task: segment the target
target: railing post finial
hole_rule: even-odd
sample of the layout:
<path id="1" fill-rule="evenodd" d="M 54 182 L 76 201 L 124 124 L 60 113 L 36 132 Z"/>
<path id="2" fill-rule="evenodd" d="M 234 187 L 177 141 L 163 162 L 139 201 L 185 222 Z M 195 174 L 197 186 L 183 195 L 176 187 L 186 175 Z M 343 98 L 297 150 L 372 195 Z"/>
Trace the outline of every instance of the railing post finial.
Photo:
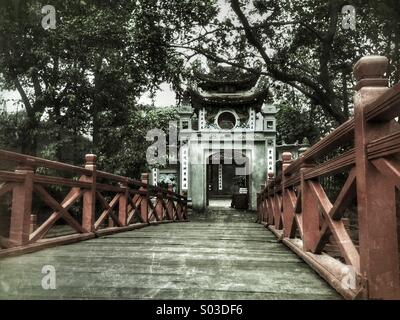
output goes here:
<path id="1" fill-rule="evenodd" d="M 86 154 L 85 157 L 85 168 L 91 170 L 93 170 L 96 166 L 97 156 L 94 154 Z"/>
<path id="2" fill-rule="evenodd" d="M 388 79 L 386 75 L 388 68 L 388 58 L 382 56 L 372 55 L 363 57 L 356 63 L 353 69 L 353 73 L 355 78 L 357 82 L 355 89 L 357 91 L 364 87 L 388 87 Z"/>
<path id="3" fill-rule="evenodd" d="M 282 161 L 283 163 L 282 168 L 282 172 L 284 173 L 289 165 L 291 164 L 292 160 L 292 153 L 290 152 L 284 152 L 282 155 Z M 282 181 L 283 182 L 284 178 Z"/>
<path id="4" fill-rule="evenodd" d="M 141 182 L 147 184 L 149 180 L 149 173 L 142 173 L 141 176 Z"/>
<path id="5" fill-rule="evenodd" d="M 283 152 L 282 157 L 283 163 L 285 164 L 286 162 L 286 164 L 291 162 L 292 158 L 292 153 L 290 152 Z"/>

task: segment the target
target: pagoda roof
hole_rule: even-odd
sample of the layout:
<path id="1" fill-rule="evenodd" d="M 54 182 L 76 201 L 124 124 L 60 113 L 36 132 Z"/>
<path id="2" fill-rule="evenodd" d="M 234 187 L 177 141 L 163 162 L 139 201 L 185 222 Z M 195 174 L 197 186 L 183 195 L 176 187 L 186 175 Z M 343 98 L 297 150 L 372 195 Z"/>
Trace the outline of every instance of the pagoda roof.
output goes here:
<path id="1" fill-rule="evenodd" d="M 236 90 L 246 90 L 251 88 L 256 85 L 257 82 L 260 77 L 260 72 L 256 71 L 252 72 L 248 72 L 236 67 L 215 66 L 210 68 L 210 72 L 206 73 L 198 70 L 194 72 L 195 81 L 197 82 L 198 86 L 205 90 L 215 90 L 219 88 L 228 86 Z"/>
<path id="2" fill-rule="evenodd" d="M 268 89 L 259 77 L 256 83 L 251 89 L 242 91 L 226 92 L 212 92 L 205 90 L 196 83 L 191 85 L 189 88 L 192 104 L 194 108 L 202 107 L 206 107 L 237 106 L 255 107 L 259 112 L 264 101 L 268 96 L 269 92 Z"/>

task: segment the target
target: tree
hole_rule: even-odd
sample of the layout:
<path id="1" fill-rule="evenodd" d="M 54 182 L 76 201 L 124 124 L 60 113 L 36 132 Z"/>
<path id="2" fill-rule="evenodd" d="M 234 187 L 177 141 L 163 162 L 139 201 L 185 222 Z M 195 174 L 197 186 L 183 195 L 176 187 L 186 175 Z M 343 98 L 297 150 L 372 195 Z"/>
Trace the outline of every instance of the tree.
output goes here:
<path id="1" fill-rule="evenodd" d="M 277 121 L 277 140 L 278 144 L 283 142 L 291 144 L 298 142 L 301 143 L 306 138 L 312 144 L 318 141 L 321 136 L 323 136 L 331 130 L 332 126 L 329 120 L 319 109 L 314 106 L 310 106 L 309 108 L 304 107 L 308 100 L 303 96 L 296 94 L 293 88 L 288 85 L 284 85 L 277 90 L 277 96 L 279 97 L 275 103 L 277 107 L 278 111 L 276 115 Z"/>
<path id="2" fill-rule="evenodd" d="M 255 63 L 262 64 L 262 73 L 276 83 L 283 83 L 289 85 L 308 99 L 308 104 L 318 107 L 335 126 L 346 121 L 351 113 L 352 103 L 352 66 L 361 56 L 369 54 L 386 54 L 394 61 L 398 61 L 400 49 L 398 45 L 399 31 L 399 12 L 397 1 L 389 0 L 376 1 L 312 0 L 284 0 L 280 1 L 266 0 L 226 0 L 233 12 L 224 19 L 215 21 L 197 34 L 176 46 L 204 56 L 217 62 L 223 62 L 256 72 Z M 342 28 L 342 7 L 350 3 L 357 8 L 357 25 L 356 30 Z M 396 80 L 399 75 L 392 68 L 392 74 Z"/>
<path id="3" fill-rule="evenodd" d="M 42 18 L 40 2 L 33 0 L 18 2 L 7 0 L 1 2 L 0 13 L 0 65 L 3 75 L 2 88 L 15 89 L 20 93 L 27 115 L 21 142 L 23 152 L 35 154 L 37 150 L 37 130 L 45 116 L 59 128 L 54 137 L 58 142 L 57 158 L 61 161 L 61 152 L 64 142 L 62 138 L 65 131 L 74 130 L 77 136 L 90 133 L 93 138 L 92 151 L 97 153 L 103 137 L 107 135 L 108 125 L 118 125 L 127 120 L 128 108 L 136 108 L 135 99 L 151 88 L 156 87 L 163 81 L 168 81 L 178 87 L 179 79 L 182 72 L 182 58 L 164 44 L 173 40 L 174 37 L 182 37 L 195 25 L 205 25 L 212 15 L 213 1 L 194 1 L 195 6 L 186 1 L 126 0 L 101 1 L 97 0 L 53 1 L 57 14 L 57 25 L 55 30 L 44 30 L 40 24 Z"/>
<path id="4" fill-rule="evenodd" d="M 129 109 L 127 116 L 127 120 L 123 125 L 115 126 L 108 125 L 108 136 L 103 138 L 99 151 L 100 156 L 98 160 L 102 165 L 102 170 L 104 170 L 122 175 L 139 177 L 140 173 L 150 171 L 146 159 L 146 149 L 154 142 L 145 140 L 147 132 L 155 128 L 159 129 L 168 134 L 169 122 L 177 120 L 177 109 L 173 107 L 156 108 L 148 106 L 141 106 L 136 109 Z"/>

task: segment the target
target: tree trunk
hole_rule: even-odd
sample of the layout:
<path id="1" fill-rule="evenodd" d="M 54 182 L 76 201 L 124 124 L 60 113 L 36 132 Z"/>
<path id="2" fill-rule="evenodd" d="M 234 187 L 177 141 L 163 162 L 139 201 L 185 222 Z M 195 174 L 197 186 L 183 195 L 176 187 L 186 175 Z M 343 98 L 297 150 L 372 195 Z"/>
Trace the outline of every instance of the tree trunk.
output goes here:
<path id="1" fill-rule="evenodd" d="M 35 114 L 31 115 L 33 114 L 28 113 L 27 116 L 26 122 L 24 124 L 21 137 L 21 153 L 36 156 L 37 154 L 38 132 L 39 127 L 40 123 L 36 119 Z"/>

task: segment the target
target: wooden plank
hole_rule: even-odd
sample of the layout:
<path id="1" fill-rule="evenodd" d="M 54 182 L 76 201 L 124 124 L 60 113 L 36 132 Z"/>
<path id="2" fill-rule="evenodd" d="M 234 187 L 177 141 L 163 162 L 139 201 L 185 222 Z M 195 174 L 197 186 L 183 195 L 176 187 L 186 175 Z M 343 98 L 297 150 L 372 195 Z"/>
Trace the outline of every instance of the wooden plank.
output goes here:
<path id="1" fill-rule="evenodd" d="M 74 243 L 80 241 L 92 239 L 96 236 L 92 233 L 87 233 L 83 234 L 76 234 L 57 237 L 58 238 L 44 239 L 40 240 L 34 243 L 23 246 L 8 249 L 0 250 L 0 258 L 3 258 L 16 256 L 34 252 L 58 246 Z"/>
<path id="2" fill-rule="evenodd" d="M 303 225 L 302 216 L 301 214 L 296 213 L 295 218 L 296 223 L 298 231 L 299 231 L 300 238 L 303 239 L 304 237 Z"/>
<path id="3" fill-rule="evenodd" d="M 91 188 L 91 183 L 86 182 L 81 180 L 77 180 L 58 177 L 48 176 L 39 175 L 35 174 L 34 177 L 34 182 L 36 183 L 48 185 L 52 185 L 65 186 L 72 187 L 87 188 L 87 189 Z"/>
<path id="4" fill-rule="evenodd" d="M 353 149 L 346 152 L 341 155 L 323 163 L 312 168 L 308 170 L 304 173 L 304 178 L 307 180 L 321 177 L 344 171 L 346 169 L 354 165 L 355 161 L 355 153 Z"/>
<path id="5" fill-rule="evenodd" d="M 11 182 L 23 182 L 24 180 L 24 174 L 0 170 L 0 181 Z"/>
<path id="6" fill-rule="evenodd" d="M 393 89 L 386 88 L 387 82 L 383 73 L 387 71 L 387 59 L 383 57 L 369 57 L 359 61 L 358 70 L 369 70 L 372 79 L 368 79 L 368 74 L 362 76 L 362 83 L 356 87 L 360 88 L 356 94 L 354 113 L 356 128 L 355 142 L 357 177 L 357 202 L 361 267 L 361 272 L 368 282 L 367 297 L 373 299 L 391 299 L 400 297 L 399 259 L 398 240 L 396 220 L 396 190 L 390 180 L 384 179 L 381 173 L 369 160 L 366 150 L 368 143 L 392 133 L 393 124 L 391 120 L 393 108 L 389 102 Z M 381 85 L 376 85 L 376 79 L 379 74 Z M 379 70 L 378 75 L 373 71 Z M 398 100 L 397 96 L 393 101 Z"/>
<path id="7" fill-rule="evenodd" d="M 353 139 L 354 135 L 354 119 L 351 119 L 341 125 L 322 139 L 307 150 L 300 158 L 295 161 L 286 169 L 285 174 L 291 174 L 299 171 L 302 162 L 319 159 L 317 158 L 324 154 Z"/>
<path id="8" fill-rule="evenodd" d="M 106 191 L 118 193 L 122 193 L 126 190 L 124 188 L 111 185 L 99 183 L 96 183 L 96 189 L 102 191 Z"/>
<path id="9" fill-rule="evenodd" d="M 294 192 L 295 191 L 290 188 L 286 189 L 284 189 L 283 204 L 283 213 L 284 231 L 284 235 L 287 237 L 293 237 L 295 236 L 294 231 L 295 229 L 291 226 L 296 223 L 295 220 L 295 214 L 296 196 Z"/>
<path id="10" fill-rule="evenodd" d="M 400 188 L 400 166 L 399 164 L 387 159 L 381 158 L 373 160 L 372 159 L 372 164 L 389 180 L 398 188 Z"/>
<path id="11" fill-rule="evenodd" d="M 342 281 L 343 277 L 341 270 L 347 267 L 335 259 L 326 255 L 318 255 L 303 251 L 301 242 L 298 242 L 293 239 L 283 239 L 283 243 L 287 246 L 301 258 L 314 270 L 334 288 L 337 292 L 341 294 L 345 299 L 352 300 L 356 299 L 360 294 L 360 289 L 345 288 Z"/>
<path id="12" fill-rule="evenodd" d="M 106 200 L 99 191 L 96 191 L 96 197 L 98 201 L 99 201 L 103 208 L 104 209 L 109 209 L 110 207 L 107 201 Z"/>
<path id="13" fill-rule="evenodd" d="M 392 155 L 400 152 L 400 131 L 398 131 L 383 137 L 375 140 L 367 144 L 367 149 L 368 159 L 371 160 L 383 157 Z"/>
<path id="14" fill-rule="evenodd" d="M 368 121 L 389 121 L 400 115 L 400 84 L 398 83 L 392 87 L 387 90 L 384 94 L 380 95 L 377 99 L 365 106 L 365 116 Z"/>
<path id="15" fill-rule="evenodd" d="M 154 226 L 158 225 L 163 224 L 173 223 L 174 221 L 169 221 L 165 220 L 163 221 L 152 221 L 148 223 L 137 223 L 126 226 L 120 227 L 115 227 L 107 228 L 99 230 L 96 230 L 95 234 L 98 236 L 103 236 L 115 234 L 123 232 L 135 230 L 150 226 Z M 188 222 L 186 221 L 175 221 L 177 222 Z"/>
<path id="16" fill-rule="evenodd" d="M 356 173 L 354 167 L 350 172 L 348 177 L 328 215 L 334 220 L 340 220 L 343 216 L 345 210 L 349 203 L 356 195 Z M 325 222 L 321 229 L 321 236 L 315 248 L 314 252 L 319 253 L 323 250 L 326 244 L 327 244 L 332 233 L 330 228 L 328 222 Z"/>
<path id="17" fill-rule="evenodd" d="M 28 164 L 37 167 L 44 167 L 57 170 L 68 171 L 81 174 L 89 175 L 91 174 L 90 170 L 84 169 L 84 168 L 63 163 L 44 159 L 27 155 L 21 154 L 14 152 L 4 150 L 0 150 L 0 159 L 11 163 Z"/>
<path id="18" fill-rule="evenodd" d="M 308 181 L 304 179 L 304 169 L 302 169 L 301 189 L 302 191 L 302 219 L 303 231 L 304 251 L 310 251 L 314 250 L 316 244 L 320 236 L 319 223 L 319 211 L 318 200 L 312 191 L 312 185 L 310 180 Z"/>
<path id="19" fill-rule="evenodd" d="M 30 235 L 29 240 L 31 242 L 35 241 L 45 236 L 45 235 L 58 219 L 62 217 L 63 211 L 58 210 L 52 213 L 49 218 Z M 65 198 L 61 204 L 61 207 L 66 210 L 67 210 L 82 196 L 83 192 L 80 188 L 72 188 Z M 36 185 L 34 190 L 40 193 L 40 189 L 38 189 L 39 185 Z M 46 199 L 47 202 L 47 198 Z"/>
<path id="20" fill-rule="evenodd" d="M 117 204 L 118 204 L 120 196 L 120 194 L 116 194 L 108 206 L 108 208 L 104 210 L 97 220 L 94 225 L 94 230 L 97 230 L 107 217 L 110 216 L 116 224 L 120 227 L 122 226 L 119 221 L 119 220 L 116 216 L 112 214 L 112 211 Z"/>
<path id="21" fill-rule="evenodd" d="M 24 179 L 23 183 L 20 183 L 15 186 L 12 193 L 12 201 L 11 216 L 9 238 L 11 243 L 15 243 L 19 245 L 23 245 L 29 243 L 30 224 L 30 220 L 32 207 L 33 187 L 33 170 L 20 170 L 21 175 L 23 175 Z"/>
<path id="22" fill-rule="evenodd" d="M 107 238 L 99 238 L 66 247 L 59 247 L 16 258 L 2 260 L 2 272 L 0 280 L 6 278 L 11 290 L 7 297 L 33 298 L 116 298 L 191 298 L 204 299 L 211 298 L 264 299 L 268 298 L 293 299 L 339 299 L 339 295 L 289 250 L 276 242 L 270 232 L 265 232 L 263 227 L 254 223 L 254 214 L 235 212 L 224 215 L 213 213 L 203 220 L 201 215 L 197 219 L 191 215 L 192 223 L 171 223 L 154 228 L 150 227 L 114 235 L 103 233 Z M 40 271 L 43 264 L 55 265 L 57 272 L 57 290 L 43 290 L 35 277 L 43 276 Z M 114 228 L 110 233 L 126 229 Z M 74 276 L 65 276 L 74 270 Z M 28 286 L 36 283 L 40 290 L 36 290 L 35 285 Z M 23 278 L 17 275 L 24 274 Z"/>
<path id="23" fill-rule="evenodd" d="M 34 188 L 35 193 L 37 193 L 43 201 L 53 209 L 61 213 L 61 218 L 65 220 L 68 224 L 78 232 L 80 233 L 84 233 L 86 232 L 84 228 L 72 217 L 66 208 L 62 205 L 57 202 L 43 187 L 39 185 L 35 185 Z M 31 240 L 32 241 L 38 240 L 33 238 Z"/>
<path id="24" fill-rule="evenodd" d="M 338 220 L 342 218 L 345 210 L 353 199 L 356 197 L 356 171 L 354 167 L 350 172 L 347 179 L 340 192 L 331 210 L 330 215 L 333 220 Z"/>
<path id="25" fill-rule="evenodd" d="M 164 205 L 163 201 L 162 196 L 158 196 L 160 197 L 157 197 L 155 208 L 155 214 L 158 221 L 162 221 L 164 217 Z"/>
<path id="26" fill-rule="evenodd" d="M 343 223 L 340 219 L 336 221 L 331 219 L 332 211 L 331 213 L 333 207 L 320 184 L 313 181 L 308 181 L 311 188 L 318 200 L 320 205 L 323 210 L 323 214 L 325 218 L 325 223 L 328 224 L 330 230 L 335 238 L 337 244 L 340 250 L 340 251 L 347 263 L 353 266 L 358 273 L 360 269 L 360 258 L 358 252 L 353 243 L 347 232 Z M 318 240 L 313 250 L 314 253 L 320 253 L 321 249 L 320 244 L 321 240 Z M 319 238 L 327 236 L 323 234 Z"/>

